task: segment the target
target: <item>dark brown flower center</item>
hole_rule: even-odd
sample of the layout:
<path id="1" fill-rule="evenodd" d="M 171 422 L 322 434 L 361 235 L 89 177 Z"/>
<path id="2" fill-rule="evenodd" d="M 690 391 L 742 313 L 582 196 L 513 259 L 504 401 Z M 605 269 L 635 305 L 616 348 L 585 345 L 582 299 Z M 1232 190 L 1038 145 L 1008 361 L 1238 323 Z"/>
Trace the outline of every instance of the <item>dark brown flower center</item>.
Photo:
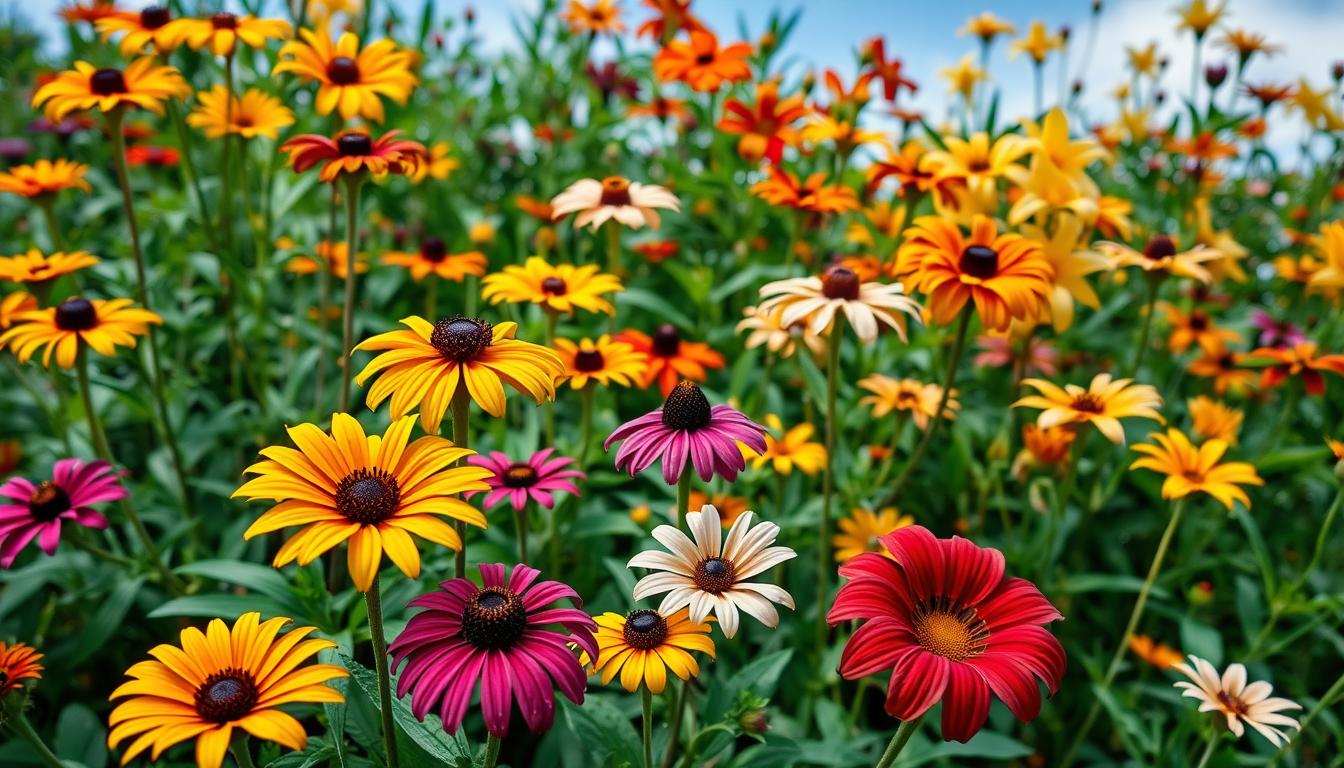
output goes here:
<path id="1" fill-rule="evenodd" d="M 442 239 L 435 237 L 429 237 L 422 241 L 420 249 L 420 254 L 422 258 L 433 263 L 438 263 L 442 261 L 446 258 L 447 252 L 446 245 Z"/>
<path id="2" fill-rule="evenodd" d="M 56 307 L 54 315 L 54 321 L 57 328 L 66 331 L 83 331 L 92 329 L 98 325 L 97 313 L 92 303 L 85 299 L 78 297 L 73 297 L 66 300 Z"/>
<path id="3" fill-rule="evenodd" d="M 150 6 L 142 10 L 140 16 L 140 24 L 142 28 L 150 30 L 156 30 L 168 23 L 170 20 L 170 14 L 168 9 L 163 6 Z"/>
<path id="4" fill-rule="evenodd" d="M 654 610 L 640 609 L 628 614 L 623 630 L 624 638 L 629 645 L 642 650 L 650 650 L 658 647 L 666 640 L 668 633 L 667 619 Z"/>
<path id="5" fill-rule="evenodd" d="M 49 522 L 70 509 L 70 499 L 66 491 L 59 486 L 50 481 L 44 481 L 36 487 L 31 495 L 28 503 L 29 511 L 33 518 L 43 522 Z"/>
<path id="6" fill-rule="evenodd" d="M 1145 257 L 1154 260 L 1158 260 L 1174 256 L 1177 252 L 1175 244 L 1169 236 L 1165 235 L 1157 235 L 1150 239 L 1143 252 Z"/>
<path id="7" fill-rule="evenodd" d="M 723 558 L 713 557 L 701 561 L 696 567 L 693 578 L 696 585 L 700 590 L 717 595 L 730 590 L 735 582 L 736 568 L 732 562 Z"/>
<path id="8" fill-rule="evenodd" d="M 962 272 L 982 280 L 990 278 L 997 274 L 998 266 L 998 254 L 991 248 L 981 245 L 971 245 L 964 249 L 961 255 L 959 265 Z"/>
<path id="9" fill-rule="evenodd" d="M 652 347 L 654 354 L 660 357 L 676 357 L 680 350 L 680 337 L 678 329 L 674 325 L 664 323 L 656 329 L 652 339 Z"/>
<path id="10" fill-rule="evenodd" d="M 478 591 L 468 602 L 464 610 L 461 627 L 462 636 L 471 644 L 482 649 L 502 649 L 510 647 L 522 637 L 527 625 L 527 617 L 521 598 L 510 590 L 500 587 L 487 587 Z"/>
<path id="11" fill-rule="evenodd" d="M 629 191 L 630 182 L 622 177 L 612 176 L 602 179 L 602 192 L 600 201 L 601 205 L 618 206 L 626 206 L 631 204 L 631 199 Z"/>
<path id="12" fill-rule="evenodd" d="M 223 12 L 212 15 L 210 19 L 213 28 L 217 30 L 233 30 L 237 28 L 238 19 L 234 14 Z"/>
<path id="13" fill-rule="evenodd" d="M 974 609 L 962 606 L 946 597 L 939 596 L 927 599 L 916 606 L 912 622 L 914 633 L 919 644 L 928 651 L 952 661 L 964 661 L 984 653 L 990 633 L 985 622 L 979 618 Z"/>
<path id="14" fill-rule="evenodd" d="M 103 68 L 95 71 L 90 77 L 90 89 L 94 95 L 107 96 L 127 92 L 127 86 L 123 74 L 119 69 L 111 68 Z"/>
<path id="15" fill-rule="evenodd" d="M 231 668 L 210 675 L 195 693 L 195 704 L 198 714 L 205 720 L 216 723 L 224 723 L 238 720 L 250 713 L 257 702 L 259 697 L 258 689 L 250 674 L 242 670 Z"/>
<path id="16" fill-rule="evenodd" d="M 502 482 L 506 487 L 515 488 L 524 488 L 529 487 L 535 483 L 538 476 L 534 467 L 524 462 L 515 462 L 502 473 Z"/>
<path id="17" fill-rule="evenodd" d="M 1087 413 L 1098 414 L 1102 413 L 1105 409 L 1104 404 L 1097 396 L 1091 393 L 1084 393 L 1074 398 L 1070 406 L 1076 411 Z"/>
<path id="18" fill-rule="evenodd" d="M 444 357 L 460 363 L 475 359 L 480 352 L 492 343 L 492 324 L 476 319 L 459 315 L 436 322 L 428 342 L 439 351 Z"/>
<path id="19" fill-rule="evenodd" d="M 341 156 L 366 156 L 372 153 L 372 140 L 368 134 L 360 132 L 345 133 L 337 139 L 337 148 Z"/>
<path id="20" fill-rule="evenodd" d="M 574 362 L 574 367 L 578 370 L 587 373 L 600 370 L 604 367 L 605 363 L 602 353 L 595 349 L 581 349 L 575 353 Z"/>
<path id="21" fill-rule="evenodd" d="M 1192 330 L 1201 331 L 1206 330 L 1209 326 L 1209 319 L 1207 315 L 1201 311 L 1195 310 L 1190 315 L 1188 319 L 1188 325 Z"/>
<path id="22" fill-rule="evenodd" d="M 826 270 L 821 277 L 821 291 L 824 296 L 831 299 L 839 299 L 850 301 L 858 299 L 860 292 L 860 281 L 858 275 L 847 267 L 835 266 Z"/>
<path id="23" fill-rule="evenodd" d="M 400 500 L 400 489 L 394 476 L 382 469 L 360 468 L 343 478 L 338 485 L 335 497 L 337 511 L 351 521 L 366 525 L 377 524 L 393 516 L 397 511 Z"/>
<path id="24" fill-rule="evenodd" d="M 326 74 L 333 83 L 340 86 L 351 85 L 360 81 L 360 71 L 356 61 L 346 56 L 336 56 L 329 61 L 326 68 Z"/>
<path id="25" fill-rule="evenodd" d="M 707 398 L 699 387 L 695 383 L 688 380 L 682 380 L 672 390 L 665 401 L 662 411 L 662 423 L 670 429 L 694 432 L 709 424 L 711 417 L 711 408 Z"/>
<path id="26" fill-rule="evenodd" d="M 705 52 L 698 55 L 695 60 L 698 66 L 707 66 L 711 64 L 715 61 L 715 54 L 712 52 Z"/>
<path id="27" fill-rule="evenodd" d="M 540 286 L 543 292 L 551 295 L 562 296 L 567 292 L 567 286 L 564 280 L 558 277 L 553 276 L 542 279 Z"/>

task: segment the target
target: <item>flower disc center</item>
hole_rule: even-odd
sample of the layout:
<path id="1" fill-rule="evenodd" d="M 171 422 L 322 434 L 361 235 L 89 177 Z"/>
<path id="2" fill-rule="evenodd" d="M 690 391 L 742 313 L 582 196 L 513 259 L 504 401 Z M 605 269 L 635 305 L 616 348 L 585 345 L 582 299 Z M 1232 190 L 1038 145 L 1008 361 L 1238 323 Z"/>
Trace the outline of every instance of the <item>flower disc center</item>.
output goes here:
<path id="1" fill-rule="evenodd" d="M 575 353 L 574 364 L 576 369 L 583 372 L 592 372 L 600 370 L 604 367 L 605 362 L 602 353 L 595 349 L 581 349 Z"/>
<path id="2" fill-rule="evenodd" d="M 697 587 L 706 592 L 717 595 L 730 590 L 735 582 L 736 568 L 732 562 L 723 558 L 713 557 L 701 561 L 696 567 L 693 578 Z"/>
<path id="3" fill-rule="evenodd" d="M 659 647 L 666 639 L 668 632 L 667 620 L 657 612 L 652 610 L 643 609 L 631 612 L 627 617 L 623 630 L 624 639 L 629 645 L 642 650 L 648 650 Z"/>
<path id="4" fill-rule="evenodd" d="M 1099 414 L 1104 411 L 1104 405 L 1098 397 L 1091 393 L 1085 393 L 1075 397 L 1071 405 L 1074 410 L 1086 413 Z"/>
<path id="5" fill-rule="evenodd" d="M 168 9 L 163 6 L 150 6 L 142 10 L 140 16 L 140 25 L 144 28 L 150 30 L 155 30 L 160 28 L 170 21 L 170 15 Z"/>
<path id="6" fill-rule="evenodd" d="M 78 297 L 74 297 L 66 300 L 56 307 L 54 317 L 55 325 L 60 329 L 66 331 L 82 331 L 89 330 L 97 326 L 98 320 L 95 308 L 88 300 Z"/>
<path id="7" fill-rule="evenodd" d="M 443 240 L 437 237 L 430 237 L 423 240 L 421 244 L 420 251 L 421 257 L 430 262 L 435 263 L 441 262 L 446 258 L 447 252 L 446 245 Z"/>
<path id="8" fill-rule="evenodd" d="M 33 518 L 43 522 L 49 522 L 70 509 L 70 498 L 65 490 L 51 481 L 44 481 L 34 489 L 28 502 L 29 511 Z"/>
<path id="9" fill-rule="evenodd" d="M 487 587 L 478 591 L 467 603 L 462 618 L 462 636 L 470 643 L 481 649 L 501 649 L 510 647 L 520 639 L 527 627 L 526 614 L 522 601 L 516 593 L 501 587 Z"/>
<path id="10" fill-rule="evenodd" d="M 989 633 L 985 624 L 971 608 L 960 608 L 947 598 L 938 596 L 917 607 L 912 622 L 917 641 L 925 650 L 953 661 L 962 661 L 980 655 L 985 649 Z"/>
<path id="11" fill-rule="evenodd" d="M 377 524 L 393 516 L 397 511 L 400 500 L 400 490 L 395 477 L 381 469 L 360 468 L 343 478 L 338 485 L 335 497 L 337 511 L 351 521 L 367 525 Z"/>
<path id="12" fill-rule="evenodd" d="M 627 179 L 617 176 L 611 176 L 603 179 L 601 183 L 602 189 L 600 201 L 600 205 L 623 206 L 631 205 L 630 183 Z"/>
<path id="13" fill-rule="evenodd" d="M 961 255 L 959 265 L 962 272 L 982 280 L 989 279 L 998 273 L 998 253 L 991 248 L 981 245 L 971 245 L 964 249 Z"/>
<path id="14" fill-rule="evenodd" d="M 219 30 L 233 30 L 237 28 L 237 17 L 230 13 L 222 12 L 213 15 L 210 20 L 214 29 Z"/>
<path id="15" fill-rule="evenodd" d="M 428 342 L 445 357 L 458 362 L 473 360 L 483 349 L 491 344 L 493 337 L 491 324 L 480 320 L 459 315 L 436 322 Z"/>
<path id="16" fill-rule="evenodd" d="M 343 157 L 371 155 L 372 150 L 372 140 L 368 134 L 360 132 L 352 132 L 340 136 L 336 142 L 339 153 Z"/>
<path id="17" fill-rule="evenodd" d="M 515 488 L 524 488 L 529 487 L 537 481 L 537 472 L 530 464 L 523 462 L 515 462 L 502 473 L 502 481 L 506 487 Z"/>
<path id="18" fill-rule="evenodd" d="M 119 69 L 111 68 L 103 68 L 95 71 L 90 77 L 90 89 L 94 95 L 107 96 L 127 92 L 127 85 L 123 74 Z"/>
<path id="19" fill-rule="evenodd" d="M 680 339 L 679 332 L 674 325 L 664 323 L 657 328 L 652 339 L 652 346 L 654 354 L 661 357 L 675 357 L 680 351 Z"/>
<path id="20" fill-rule="evenodd" d="M 840 299 L 850 301 L 858 299 L 860 294 L 860 281 L 858 275 L 853 271 L 845 267 L 836 266 L 830 268 L 824 272 L 821 278 L 822 288 L 822 294 L 829 299 Z"/>
<path id="21" fill-rule="evenodd" d="M 665 401 L 662 411 L 662 421 L 665 426 L 673 430 L 696 431 L 708 425 L 712 414 L 710 405 L 702 390 L 695 383 L 688 380 L 682 380 L 672 390 Z"/>
<path id="22" fill-rule="evenodd" d="M 243 671 L 230 668 L 210 675 L 195 693 L 195 704 L 198 714 L 205 720 L 217 723 L 224 723 L 240 719 L 250 712 L 258 700 L 258 690 L 250 675 Z"/>
<path id="23" fill-rule="evenodd" d="M 1177 253 L 1176 246 L 1170 237 L 1166 235 L 1157 235 L 1150 239 L 1143 252 L 1145 257 L 1152 260 L 1159 260 L 1173 256 Z"/>
<path id="24" fill-rule="evenodd" d="M 326 68 L 326 74 L 333 83 L 339 86 L 351 85 L 360 81 L 360 72 L 357 62 L 350 57 L 342 56 L 336 56 L 329 61 Z"/>
<path id="25" fill-rule="evenodd" d="M 552 276 L 543 279 L 540 284 L 542 291 L 551 295 L 561 296 L 567 293 L 567 286 L 564 280 L 558 277 Z"/>

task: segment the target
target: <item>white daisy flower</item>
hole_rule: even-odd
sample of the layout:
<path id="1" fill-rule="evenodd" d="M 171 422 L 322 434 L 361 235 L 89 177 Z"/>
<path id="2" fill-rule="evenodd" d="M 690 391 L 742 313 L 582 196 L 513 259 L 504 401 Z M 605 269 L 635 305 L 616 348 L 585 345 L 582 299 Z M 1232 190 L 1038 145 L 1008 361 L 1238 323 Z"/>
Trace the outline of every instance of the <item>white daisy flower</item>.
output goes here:
<path id="1" fill-rule="evenodd" d="M 1210 662 L 1190 654 L 1192 666 L 1181 662 L 1172 667 L 1195 682 L 1178 681 L 1174 686 L 1183 690 L 1183 696 L 1194 698 L 1200 701 L 1199 712 L 1220 712 L 1225 716 L 1229 730 L 1239 738 L 1244 734 L 1244 722 L 1252 727 L 1277 747 L 1289 741 L 1289 735 L 1279 727 L 1301 729 L 1298 721 L 1279 712 L 1301 709 L 1300 705 L 1287 699 L 1269 696 L 1274 690 L 1269 683 L 1262 681 L 1247 684 L 1246 668 L 1240 663 L 1231 664 L 1221 676 Z"/>
<path id="2" fill-rule="evenodd" d="M 834 265 L 822 275 L 773 281 L 762 286 L 759 294 L 766 300 L 756 308 L 758 313 L 779 312 L 779 324 L 787 329 L 801 323 L 813 334 L 829 336 L 837 313 L 842 313 L 857 336 L 865 344 L 872 344 L 877 337 L 880 325 L 888 326 L 896 332 L 902 341 L 906 340 L 906 315 L 919 321 L 921 308 L 918 303 L 904 294 L 902 283 L 863 282 L 851 269 Z"/>
<path id="3" fill-rule="evenodd" d="M 666 615 L 689 605 L 691 621 L 701 623 L 711 614 L 716 617 L 726 637 L 733 638 L 739 626 L 739 610 L 747 613 L 772 629 L 779 624 L 779 616 L 772 602 L 795 609 L 793 598 L 780 586 L 745 581 L 797 555 L 791 548 L 772 546 L 780 530 L 776 524 L 764 522 L 752 528 L 754 513 L 748 510 L 738 517 L 724 538 L 717 508 L 706 503 L 699 512 L 691 512 L 685 517 L 694 540 L 672 525 L 659 525 L 652 534 L 669 552 L 653 550 L 642 552 L 629 560 L 628 567 L 642 567 L 662 572 L 645 575 L 635 586 L 633 595 L 636 600 L 666 592 L 658 611 Z"/>
<path id="4" fill-rule="evenodd" d="M 582 179 L 573 183 L 551 201 L 553 220 L 558 220 L 572 213 L 579 212 L 574 221 L 576 227 L 590 226 L 595 231 L 605 222 L 612 219 L 635 230 L 645 225 L 657 228 L 661 222 L 655 208 L 679 210 L 678 200 L 670 191 L 661 186 L 634 182 L 619 176 L 609 176 L 600 181 L 595 179 Z"/>

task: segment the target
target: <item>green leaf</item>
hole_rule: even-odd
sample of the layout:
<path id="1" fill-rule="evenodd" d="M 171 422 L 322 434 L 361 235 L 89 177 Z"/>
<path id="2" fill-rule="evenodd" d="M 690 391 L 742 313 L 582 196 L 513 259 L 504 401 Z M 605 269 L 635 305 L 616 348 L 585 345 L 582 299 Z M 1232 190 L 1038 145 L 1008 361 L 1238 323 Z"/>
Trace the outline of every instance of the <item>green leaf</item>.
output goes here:
<path id="1" fill-rule="evenodd" d="M 1035 751 L 1025 744 L 1002 734 L 982 730 L 966 743 L 950 742 L 939 742 L 925 749 L 910 751 L 911 761 L 897 761 L 902 768 L 911 768 L 929 763 L 942 758 L 985 758 L 1004 761 L 1022 758 L 1031 754 Z"/>
<path id="2" fill-rule="evenodd" d="M 103 648 L 105 644 L 122 625 L 127 613 L 144 581 L 144 576 L 119 582 L 113 590 L 103 600 L 79 635 L 79 642 L 73 655 L 68 663 L 72 665 L 89 658 Z"/>
<path id="3" fill-rule="evenodd" d="M 1223 643 L 1220 633 L 1215 629 L 1186 616 L 1181 618 L 1180 627 L 1181 645 L 1183 652 L 1203 658 L 1216 666 L 1221 666 L 1223 655 Z"/>
<path id="4" fill-rule="evenodd" d="M 1061 587 L 1062 592 L 1073 594 L 1081 594 L 1095 592 L 1137 593 L 1143 585 L 1143 579 L 1133 576 L 1113 574 L 1080 574 L 1068 578 Z M 1162 587 L 1154 585 L 1151 592 L 1152 596 L 1162 599 L 1169 597 L 1170 593 Z"/>
<path id="5" fill-rule="evenodd" d="M 298 752 L 286 752 L 276 759 L 266 764 L 265 768 L 311 768 L 316 765 L 329 762 L 339 758 L 337 750 L 330 745 L 315 737 L 310 737 L 305 750 Z"/>
<path id="6" fill-rule="evenodd" d="M 630 764 L 636 755 L 642 755 L 642 741 L 631 722 L 607 697 L 589 694 L 581 708 L 565 700 L 562 708 L 569 727 L 593 753 L 613 756 L 614 761 L 608 761 L 608 765 Z"/>
<path id="7" fill-rule="evenodd" d="M 1279 449 L 1265 454 L 1255 459 L 1254 463 L 1257 470 L 1263 475 L 1291 472 L 1307 467 L 1320 466 L 1330 454 L 1329 448 L 1325 446 L 1299 446 Z"/>
<path id="8" fill-rule="evenodd" d="M 54 751 L 59 758 L 66 761 L 75 761 L 88 768 L 104 768 L 108 758 L 108 750 L 106 746 L 106 730 L 100 717 L 84 704 L 72 703 L 63 708 L 58 718 L 53 746 Z"/>
<path id="9" fill-rule="evenodd" d="M 148 614 L 149 618 L 158 618 L 170 616 L 185 616 L 218 618 L 232 620 L 250 611 L 257 611 L 269 617 L 286 615 L 285 609 L 273 600 L 252 595 L 214 594 L 216 595 L 197 595 L 173 599 L 157 607 Z"/>
<path id="10" fill-rule="evenodd" d="M 658 317 L 663 321 L 672 323 L 684 331 L 695 328 L 694 321 L 661 296 L 642 289 L 634 288 L 627 288 L 615 297 L 615 302 L 619 305 L 628 305 L 643 309 Z"/>
<path id="11" fill-rule="evenodd" d="M 271 598 L 282 604 L 296 604 L 294 595 L 289 586 L 290 582 L 277 569 L 267 566 L 234 560 L 203 560 L 178 567 L 175 572 L 185 575 L 192 575 L 241 586 Z"/>

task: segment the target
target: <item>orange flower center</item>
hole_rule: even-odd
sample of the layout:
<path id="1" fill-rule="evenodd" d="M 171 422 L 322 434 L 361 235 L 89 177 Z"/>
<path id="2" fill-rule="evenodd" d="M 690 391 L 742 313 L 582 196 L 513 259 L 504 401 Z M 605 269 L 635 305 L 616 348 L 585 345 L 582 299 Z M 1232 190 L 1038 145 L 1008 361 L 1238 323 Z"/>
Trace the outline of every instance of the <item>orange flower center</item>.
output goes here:
<path id="1" fill-rule="evenodd" d="M 972 608 L 962 607 L 945 597 L 935 597 L 925 601 L 916 608 L 913 623 L 913 628 L 918 642 L 925 650 L 953 661 L 964 661 L 984 653 L 989 634 L 986 624 Z"/>
<path id="2" fill-rule="evenodd" d="M 624 639 L 629 645 L 642 650 L 649 650 L 659 647 L 665 640 L 668 634 L 667 620 L 656 611 L 644 609 L 634 611 L 628 614 L 623 630 Z"/>
<path id="3" fill-rule="evenodd" d="M 447 254 L 446 245 L 442 239 L 435 237 L 430 237 L 422 241 L 420 249 L 420 254 L 423 259 L 432 263 L 437 263 L 441 262 L 445 259 Z"/>
<path id="4" fill-rule="evenodd" d="M 527 616 L 521 598 L 511 590 L 501 587 L 487 587 L 479 590 L 468 602 L 462 616 L 461 630 L 463 638 L 478 648 L 492 650 L 508 648 L 521 638 L 527 626 Z"/>
<path id="5" fill-rule="evenodd" d="M 655 331 L 652 341 L 652 349 L 655 355 L 662 357 L 674 357 L 678 355 L 680 350 L 680 341 L 679 332 L 676 327 L 670 324 L 662 324 Z"/>
<path id="6" fill-rule="evenodd" d="M 66 300 L 56 307 L 54 314 L 54 323 L 59 330 L 74 332 L 89 330 L 97 326 L 98 322 L 97 312 L 91 302 L 79 297 L 73 297 Z"/>
<path id="7" fill-rule="evenodd" d="M 230 13 L 217 13 L 211 17 L 210 21 L 214 29 L 219 30 L 233 30 L 237 28 L 237 17 Z"/>
<path id="8" fill-rule="evenodd" d="M 735 582 L 736 568 L 731 561 L 717 557 L 712 557 L 701 561 L 695 568 L 693 579 L 697 587 L 703 591 L 716 595 L 720 594 L 731 589 Z"/>
<path id="9" fill-rule="evenodd" d="M 670 392 L 662 408 L 662 423 L 670 429 L 694 432 L 708 425 L 711 419 L 712 411 L 707 398 L 702 391 L 695 383 L 688 380 L 682 380 Z"/>
<path id="10" fill-rule="evenodd" d="M 1152 260 L 1159 260 L 1174 256 L 1177 252 L 1175 244 L 1169 236 L 1165 235 L 1156 235 L 1149 241 L 1144 250 L 1144 256 Z"/>
<path id="11" fill-rule="evenodd" d="M 356 61 L 346 56 L 337 56 L 330 60 L 326 68 L 326 73 L 328 77 L 334 84 L 342 86 L 354 84 L 360 81 L 360 71 Z"/>
<path id="12" fill-rule="evenodd" d="M 996 251 L 984 245 L 974 244 L 965 248 L 960 256 L 959 265 L 961 272 L 982 280 L 994 277 L 998 270 L 998 255 Z"/>
<path id="13" fill-rule="evenodd" d="M 860 293 L 860 281 L 858 275 L 847 267 L 835 266 L 826 270 L 821 277 L 821 291 L 824 296 L 830 299 L 839 299 L 849 301 L 858 300 Z"/>
<path id="14" fill-rule="evenodd" d="M 149 30 L 156 30 L 167 24 L 170 19 L 170 15 L 168 9 L 162 6 L 151 6 L 142 10 L 140 14 L 140 24 L 142 28 Z"/>
<path id="15" fill-rule="evenodd" d="M 399 486 L 394 476 L 382 469 L 360 468 L 343 478 L 337 486 L 335 501 L 337 510 L 350 521 L 366 525 L 374 525 L 390 518 L 397 512 L 400 500 Z"/>
<path id="16" fill-rule="evenodd" d="M 257 702 L 259 697 L 257 686 L 249 673 L 235 668 L 229 668 L 210 675 L 194 694 L 196 710 L 203 719 L 216 723 L 224 723 L 239 720 L 250 712 Z"/>
<path id="17" fill-rule="evenodd" d="M 600 201 L 601 205 L 616 206 L 624 206 L 631 205 L 630 183 L 626 178 L 615 176 L 603 178 L 602 185 L 602 191 Z"/>
<path id="18" fill-rule="evenodd" d="M 1084 393 L 1074 398 L 1071 404 L 1073 410 L 1085 413 L 1099 414 L 1104 411 L 1104 404 L 1097 396 L 1091 393 Z"/>
<path id="19" fill-rule="evenodd" d="M 478 319 L 459 316 L 441 320 L 435 324 L 428 342 L 446 358 L 460 363 L 472 360 L 484 349 L 491 344 L 493 339 L 492 325 Z"/>
<path id="20" fill-rule="evenodd" d="M 30 497 L 28 504 L 30 515 L 37 520 L 44 522 L 49 522 L 70 509 L 70 498 L 64 489 L 50 481 L 44 481 L 36 487 Z"/>
<path id="21" fill-rule="evenodd" d="M 89 83 L 91 92 L 98 96 L 108 96 L 127 92 L 127 86 L 122 72 L 114 68 L 103 68 L 95 71 L 90 77 Z"/>
<path id="22" fill-rule="evenodd" d="M 581 349 L 575 353 L 574 366 L 578 371 L 588 373 L 600 370 L 604 367 L 605 362 L 602 353 L 595 349 Z"/>
<path id="23" fill-rule="evenodd" d="M 541 290 L 547 294 L 559 296 L 564 295 L 567 291 L 567 286 L 564 280 L 558 277 L 552 276 L 542 280 L 540 284 Z"/>
<path id="24" fill-rule="evenodd" d="M 504 485 L 511 488 L 524 488 L 529 487 L 537 481 L 537 472 L 529 463 L 517 462 L 506 469 L 502 475 L 502 480 Z"/>

